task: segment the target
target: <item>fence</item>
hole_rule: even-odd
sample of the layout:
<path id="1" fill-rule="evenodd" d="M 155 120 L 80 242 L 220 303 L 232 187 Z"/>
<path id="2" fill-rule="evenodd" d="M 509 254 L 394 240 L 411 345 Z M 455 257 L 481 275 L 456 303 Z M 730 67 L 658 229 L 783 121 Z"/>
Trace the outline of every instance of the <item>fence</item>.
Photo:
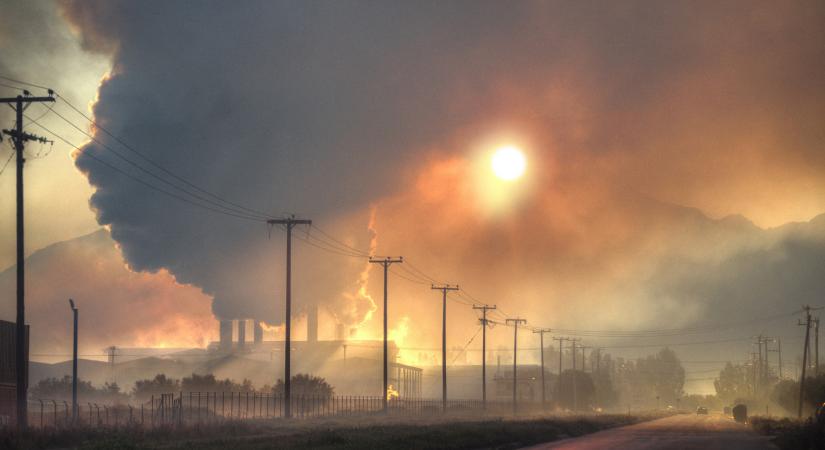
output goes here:
<path id="1" fill-rule="evenodd" d="M 78 414 L 73 420 L 70 402 L 61 400 L 29 400 L 29 423 L 33 426 L 42 428 L 79 426 L 104 427 L 134 426 L 149 427 L 191 425 L 236 420 L 271 419 L 285 417 L 285 402 L 282 395 L 254 392 L 181 392 L 156 395 L 143 402 L 134 405 L 128 404 L 109 405 L 85 402 L 78 404 Z M 291 403 L 291 414 L 294 419 L 375 415 L 384 413 L 382 398 L 377 396 L 293 396 Z M 488 401 L 486 411 L 481 400 L 448 400 L 445 412 L 441 400 L 425 399 L 396 399 L 388 400 L 387 414 L 399 416 L 429 416 L 437 414 L 504 414 L 512 412 L 512 402 Z M 525 402 L 519 410 L 539 410 L 541 405 Z"/>

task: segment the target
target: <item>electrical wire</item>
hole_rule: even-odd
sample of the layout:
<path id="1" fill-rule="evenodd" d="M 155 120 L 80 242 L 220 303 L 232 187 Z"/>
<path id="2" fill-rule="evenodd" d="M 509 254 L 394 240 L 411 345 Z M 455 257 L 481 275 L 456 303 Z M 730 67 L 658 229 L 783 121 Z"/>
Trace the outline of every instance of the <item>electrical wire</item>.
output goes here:
<path id="1" fill-rule="evenodd" d="M 109 168 L 151 189 L 169 196 L 185 203 L 199 207 L 213 212 L 246 220 L 261 222 L 262 220 L 258 217 L 247 216 L 233 213 L 211 207 L 191 200 L 151 184 L 130 174 L 89 152 L 84 152 L 84 155 L 89 157 L 96 162 Z M 36 125 L 48 133 L 75 149 L 82 152 L 83 150 L 60 135 L 41 124 L 37 123 Z"/>

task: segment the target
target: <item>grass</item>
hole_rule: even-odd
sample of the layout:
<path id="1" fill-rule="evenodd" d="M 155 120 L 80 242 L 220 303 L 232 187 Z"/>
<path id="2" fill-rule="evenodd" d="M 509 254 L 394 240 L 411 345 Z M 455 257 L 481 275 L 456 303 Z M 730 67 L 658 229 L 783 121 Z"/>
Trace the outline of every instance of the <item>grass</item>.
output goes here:
<path id="1" fill-rule="evenodd" d="M 813 420 L 803 420 L 784 418 L 777 418 L 756 416 L 749 419 L 751 425 L 757 432 L 773 437 L 772 442 L 778 447 L 783 450 L 825 450 L 825 431 L 822 426 L 818 425 Z"/>
<path id="2" fill-rule="evenodd" d="M 101 429 L 33 430 L 20 435 L 10 432 L 0 433 L 0 448 L 40 449 L 53 448 L 105 449 L 137 449 L 152 448 L 175 449 L 262 449 L 275 447 L 301 449 L 352 449 L 371 448 L 394 449 L 478 449 L 483 448 L 512 449 L 534 444 L 592 433 L 604 429 L 636 423 L 654 417 L 621 415 L 592 415 L 588 416 L 563 416 L 511 419 L 441 418 L 361 418 L 291 421 L 278 420 L 235 422 L 195 427 L 148 429 L 135 428 Z"/>

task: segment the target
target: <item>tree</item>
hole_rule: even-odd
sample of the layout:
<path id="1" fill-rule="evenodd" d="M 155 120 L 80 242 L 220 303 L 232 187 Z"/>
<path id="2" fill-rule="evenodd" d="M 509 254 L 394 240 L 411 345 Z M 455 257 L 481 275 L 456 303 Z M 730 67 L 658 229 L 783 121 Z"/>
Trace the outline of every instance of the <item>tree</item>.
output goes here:
<path id="1" fill-rule="evenodd" d="M 577 408 L 582 409 L 591 406 L 594 401 L 596 390 L 592 378 L 587 374 L 581 371 L 565 370 L 560 376 L 557 385 L 556 397 L 561 407 L 572 410 Z"/>
<path id="2" fill-rule="evenodd" d="M 181 390 L 188 392 L 228 392 L 232 391 L 245 392 L 250 392 L 254 390 L 251 381 L 245 378 L 241 384 L 236 383 L 229 379 L 218 380 L 213 374 L 199 375 L 194 373 L 189 377 L 184 377 L 181 381 Z"/>
<path id="3" fill-rule="evenodd" d="M 180 391 L 181 386 L 179 380 L 175 379 L 167 378 L 165 374 L 158 374 L 152 379 L 137 380 L 132 390 L 132 395 L 139 400 L 144 400 L 149 398 L 154 395 L 158 396 L 164 393 L 167 393 Z"/>
<path id="4" fill-rule="evenodd" d="M 651 355 L 646 358 L 638 360 L 636 366 L 638 373 L 644 384 L 648 384 L 652 389 L 654 395 L 666 403 L 672 404 L 675 400 L 683 395 L 683 390 L 685 378 L 685 371 L 679 359 L 673 350 L 668 348 L 664 348 L 655 355 Z"/>
<path id="5" fill-rule="evenodd" d="M 39 380 L 38 383 L 29 390 L 30 396 L 37 399 L 42 399 L 65 400 L 71 399 L 72 393 L 72 376 L 66 375 L 62 378 L 48 378 Z M 78 379 L 78 396 L 85 398 L 96 395 L 96 389 L 92 386 L 91 382 Z"/>
<path id="6" fill-rule="evenodd" d="M 31 397 L 36 399 L 69 401 L 72 397 L 72 376 L 66 375 L 61 378 L 49 378 L 40 380 L 37 384 L 30 389 L 30 393 Z M 78 379 L 78 398 L 82 401 L 95 401 L 118 402 L 124 401 L 129 397 L 125 394 L 120 392 L 119 386 L 115 383 L 105 383 L 103 387 L 99 389 L 95 388 L 89 381 Z"/>
<path id="7" fill-rule="evenodd" d="M 727 402 L 733 402 L 735 399 L 747 397 L 749 394 L 750 387 L 747 380 L 747 370 L 741 365 L 734 365 L 730 362 L 727 362 L 726 366 L 721 370 L 718 378 L 714 381 L 714 385 L 717 395 L 723 400 Z"/>
<path id="8" fill-rule="evenodd" d="M 297 396 L 331 397 L 334 392 L 334 388 L 323 378 L 305 374 L 295 374 L 291 380 L 291 394 Z M 272 390 L 277 394 L 284 394 L 284 380 L 278 379 L 276 385 Z"/>
<path id="9" fill-rule="evenodd" d="M 774 386 L 770 396 L 772 400 L 783 408 L 788 412 L 793 414 L 797 411 L 799 398 L 799 382 L 790 380 L 782 380 Z M 806 377 L 805 390 L 803 394 L 803 407 L 805 412 L 813 411 L 819 406 L 825 403 L 825 373 L 814 377 Z"/>
<path id="10" fill-rule="evenodd" d="M 595 402 L 602 407 L 610 407 L 615 405 L 618 401 L 618 394 L 608 373 L 603 371 L 592 375 L 595 389 Z"/>

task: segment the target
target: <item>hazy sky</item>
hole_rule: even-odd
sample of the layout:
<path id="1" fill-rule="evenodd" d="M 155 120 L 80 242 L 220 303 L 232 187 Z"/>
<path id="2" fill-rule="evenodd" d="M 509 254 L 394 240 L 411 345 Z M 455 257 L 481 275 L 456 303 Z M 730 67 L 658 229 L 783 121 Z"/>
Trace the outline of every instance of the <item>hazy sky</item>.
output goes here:
<path id="1" fill-rule="evenodd" d="M 193 183 L 234 202 L 277 215 L 290 212 L 313 219 L 321 229 L 358 248 L 408 257 L 413 266 L 442 281 L 463 284 L 475 298 L 500 305 L 508 315 L 523 315 L 536 325 L 576 329 L 655 329 L 691 326 L 733 317 L 764 317 L 822 299 L 823 221 L 768 230 L 792 222 L 807 222 L 825 211 L 825 62 L 825 8 L 821 2 L 308 2 L 246 2 L 242 7 L 219 2 L 68 2 L 20 2 L 17 12 L 41 25 L 4 15 L 0 29 L 0 74 L 52 86 L 82 108 L 97 98 L 92 113 L 105 127 L 162 166 Z M 227 318 L 253 317 L 277 325 L 282 318 L 283 234 L 259 223 L 213 214 L 165 196 L 98 163 L 96 156 L 148 183 L 176 190 L 92 143 L 73 165 L 67 145 L 56 144 L 52 155 L 29 163 L 29 250 L 89 232 L 105 224 L 133 270 L 167 273 L 213 297 L 212 312 Z M 296 309 L 318 302 L 327 314 L 371 337 L 380 324 L 369 315 L 381 289 L 379 273 L 360 260 L 324 252 L 296 242 Z M 392 278 L 392 326 L 407 326 L 410 341 L 436 345 L 438 296 L 425 285 Z M 526 176 L 508 184 L 493 177 L 488 164 L 491 152 L 502 145 L 520 146 L 527 158 Z M 13 263 L 13 181 L 10 170 L 2 175 L 3 252 L 0 262 Z M 475 331 L 474 313 L 461 304 L 452 304 L 450 340 L 462 346 Z M 84 140 L 52 114 L 42 122 L 78 145 Z M 99 132 L 95 136 L 132 159 L 141 159 Z M 186 306 L 199 318 L 204 308 L 195 300 Z M 159 295 L 144 299 L 148 304 L 174 301 Z M 149 165 L 157 177 L 182 185 Z"/>

